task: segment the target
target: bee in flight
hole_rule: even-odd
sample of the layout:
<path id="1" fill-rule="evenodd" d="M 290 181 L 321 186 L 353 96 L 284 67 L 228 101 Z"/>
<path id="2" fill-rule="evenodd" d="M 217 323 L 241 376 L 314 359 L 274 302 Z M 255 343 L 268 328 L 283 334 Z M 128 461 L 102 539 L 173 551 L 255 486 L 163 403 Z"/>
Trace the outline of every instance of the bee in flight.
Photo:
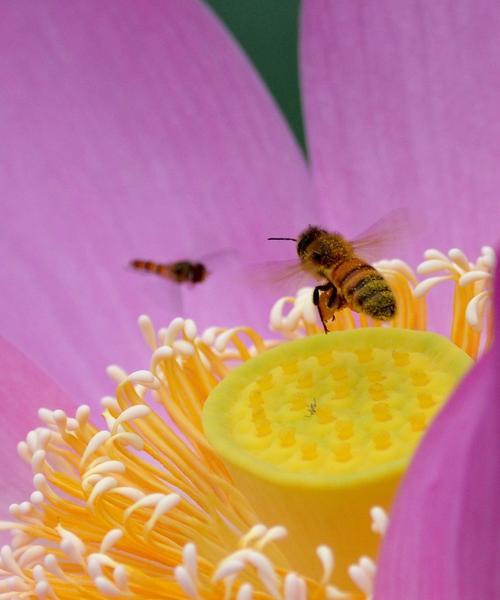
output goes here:
<path id="1" fill-rule="evenodd" d="M 169 263 L 157 263 L 149 260 L 135 259 L 130 262 L 130 266 L 137 270 L 152 273 L 177 283 L 199 283 L 205 280 L 209 273 L 204 263 L 185 260 Z"/>
<path id="2" fill-rule="evenodd" d="M 349 241 L 339 233 L 332 233 L 315 226 L 310 226 L 297 238 L 268 238 L 272 240 L 290 240 L 297 243 L 297 251 L 302 269 L 319 279 L 326 282 L 314 287 L 313 301 L 318 310 L 325 332 L 328 332 L 327 323 L 334 321 L 336 312 L 346 307 L 356 312 L 364 314 L 377 320 L 386 321 L 394 317 L 397 309 L 395 295 L 380 272 L 357 255 L 357 251 L 369 245 L 368 238 L 357 241 Z"/>

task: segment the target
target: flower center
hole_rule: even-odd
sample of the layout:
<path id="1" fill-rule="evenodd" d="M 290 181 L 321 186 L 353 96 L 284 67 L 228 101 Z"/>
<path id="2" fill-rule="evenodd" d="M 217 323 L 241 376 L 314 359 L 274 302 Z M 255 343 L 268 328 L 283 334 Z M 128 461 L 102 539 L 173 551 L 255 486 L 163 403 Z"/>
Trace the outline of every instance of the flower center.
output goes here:
<path id="1" fill-rule="evenodd" d="M 353 562 L 359 554 L 373 546 L 375 540 L 365 540 L 369 507 L 375 503 L 388 508 L 398 482 L 422 434 L 459 379 L 473 362 L 466 354 L 445 338 L 431 333 L 399 329 L 368 328 L 310 337 L 289 343 L 263 353 L 229 374 L 210 395 L 205 405 L 203 417 L 205 432 L 210 442 L 223 459 L 264 523 L 281 522 L 301 541 L 288 555 L 293 567 L 308 572 L 302 556 L 314 554 L 304 550 L 304 545 L 314 547 L 322 543 L 333 544 L 339 561 Z"/>

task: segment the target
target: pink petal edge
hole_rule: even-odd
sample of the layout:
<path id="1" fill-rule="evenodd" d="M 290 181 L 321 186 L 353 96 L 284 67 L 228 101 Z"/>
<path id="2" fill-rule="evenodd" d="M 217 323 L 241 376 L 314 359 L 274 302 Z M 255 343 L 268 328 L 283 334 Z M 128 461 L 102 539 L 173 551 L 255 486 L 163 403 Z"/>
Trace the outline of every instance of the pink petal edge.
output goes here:
<path id="1" fill-rule="evenodd" d="M 361 231 L 394 207 L 408 206 L 419 222 L 416 228 L 409 227 L 408 235 L 413 238 L 404 258 L 416 265 L 427 247 L 437 247 L 443 250 L 458 246 L 475 260 L 482 245 L 496 243 L 500 221 L 500 170 L 497 165 L 500 154 L 500 4 L 491 0 L 432 0 L 420 2 L 345 0 L 304 0 L 301 18 L 301 76 L 308 144 L 315 184 L 327 223 L 351 234 Z"/>
<path id="2" fill-rule="evenodd" d="M 498 369 L 500 362 L 500 267 L 497 267 L 495 287 L 496 340 L 492 348 L 466 376 L 439 415 L 424 438 L 403 481 L 391 513 L 391 523 L 381 550 L 374 600 L 442 600 L 446 598 L 475 599 L 492 599 L 500 597 L 500 491 L 500 381 Z"/>
<path id="3" fill-rule="evenodd" d="M 10 503 L 27 500 L 32 489 L 32 473 L 28 465 L 18 468 L 21 460 L 16 451 L 18 442 L 25 439 L 30 430 L 43 425 L 38 416 L 38 408 L 60 409 L 65 410 L 69 416 L 74 416 L 75 406 L 68 396 L 58 387 L 52 379 L 19 350 L 5 339 L 0 337 L 0 363 L 2 367 L 2 396 L 1 400 L 2 412 L 2 459 L 0 463 L 0 505 L 2 512 L 0 519 L 4 519 L 8 516 L 5 512 Z"/>
<path id="4" fill-rule="evenodd" d="M 110 387 L 103 368 L 112 361 L 134 370 L 148 363 L 135 324 L 138 314 L 149 313 L 159 327 L 181 313 L 181 289 L 156 277 L 139 274 L 126 269 L 131 258 L 145 258 L 162 262 L 198 257 L 215 250 L 238 247 L 243 259 L 256 258 L 255 245 L 262 247 L 259 261 L 277 250 L 264 238 L 277 232 L 295 232 L 314 214 L 305 162 L 282 117 L 248 61 L 204 5 L 194 0 L 155 1 L 61 0 L 4 2 L 0 24 L 0 53 L 9 59 L 0 62 L 1 115 L 0 136 L 2 231 L 0 277 L 2 319 L 0 330 L 49 372 L 80 402 L 95 403 Z M 268 300 L 245 293 L 228 278 L 224 289 L 208 280 L 201 300 L 187 293 L 184 304 L 202 325 L 268 322 Z"/>

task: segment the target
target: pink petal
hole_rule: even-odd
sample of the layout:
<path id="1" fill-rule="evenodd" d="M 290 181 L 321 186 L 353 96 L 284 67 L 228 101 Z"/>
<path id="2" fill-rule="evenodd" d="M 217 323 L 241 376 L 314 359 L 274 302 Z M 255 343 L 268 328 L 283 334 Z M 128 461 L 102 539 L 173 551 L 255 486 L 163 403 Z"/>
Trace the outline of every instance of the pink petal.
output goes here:
<path id="1" fill-rule="evenodd" d="M 500 361 L 500 324 L 497 319 L 496 330 L 497 342 L 464 379 L 426 435 L 403 482 L 391 513 L 391 523 L 382 548 L 374 600 L 441 600 L 450 598 L 473 599 L 492 599 L 500 597 L 500 446 L 500 379 L 497 371 Z M 500 314 L 500 269 L 497 269 L 496 290 L 496 315 Z"/>
<path id="2" fill-rule="evenodd" d="M 475 257 L 481 245 L 497 243 L 500 218 L 500 170 L 497 165 L 500 154 L 500 5 L 492 0 L 432 0 L 421 2 L 345 0 L 304 0 L 301 27 L 301 67 L 308 141 L 316 187 L 324 208 L 325 217 L 332 225 L 350 233 L 362 230 L 390 209 L 407 204 L 419 218 L 417 230 L 408 229 L 414 238 L 406 258 L 420 260 L 422 250 L 430 246 L 445 249 L 458 246 Z"/>
<path id="3" fill-rule="evenodd" d="M 0 336 L 0 361 L 2 372 L 1 398 L 2 416 L 1 439 L 2 459 L 0 463 L 0 506 L 3 512 L 0 516 L 0 520 L 6 518 L 5 510 L 11 503 L 27 500 L 32 490 L 32 474 L 29 465 L 22 466 L 16 449 L 19 441 L 24 440 L 30 429 L 43 426 L 37 414 L 38 407 L 66 410 L 69 416 L 74 416 L 75 407 L 66 394 L 38 367 L 20 351 Z"/>
<path id="4" fill-rule="evenodd" d="M 132 258 L 145 258 L 162 262 L 197 257 L 213 250 L 238 246 L 243 258 L 273 252 L 275 247 L 264 240 L 269 234 L 297 232 L 312 211 L 305 165 L 298 148 L 274 104 L 245 57 L 205 7 L 195 0 L 139 1 L 79 0 L 21 0 L 3 4 L 0 28 L 0 86 L 2 98 L 0 145 L 2 220 L 0 282 L 3 332 L 59 380 L 65 388 L 82 401 L 93 402 L 110 387 L 103 374 L 106 364 L 117 361 L 128 369 L 144 367 L 148 359 L 136 332 L 135 319 L 142 311 L 150 314 L 160 326 L 180 312 L 180 289 L 156 277 L 142 276 L 126 268 Z M 257 313 L 267 320 L 267 304 L 227 289 L 223 298 L 233 306 L 241 295 L 240 319 L 248 321 Z M 220 288 L 214 286 L 209 301 L 195 307 L 195 316 L 206 322 L 225 322 Z"/>

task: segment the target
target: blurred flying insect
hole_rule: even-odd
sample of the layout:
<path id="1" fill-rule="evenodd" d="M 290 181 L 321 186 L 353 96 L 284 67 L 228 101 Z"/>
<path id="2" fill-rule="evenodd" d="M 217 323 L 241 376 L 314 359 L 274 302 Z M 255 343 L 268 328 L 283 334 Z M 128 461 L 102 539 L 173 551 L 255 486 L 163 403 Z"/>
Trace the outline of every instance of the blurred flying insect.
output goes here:
<path id="1" fill-rule="evenodd" d="M 203 282 L 209 274 L 209 272 L 204 263 L 185 260 L 178 261 L 170 263 L 159 263 L 148 260 L 135 259 L 130 262 L 130 266 L 134 269 L 145 272 L 152 273 L 169 280 L 178 283 L 189 283 L 193 284 Z"/>
<path id="2" fill-rule="evenodd" d="M 340 233 L 328 231 L 316 226 L 310 226 L 296 238 L 273 237 L 269 240 L 290 240 L 297 243 L 296 247 L 301 269 L 314 277 L 325 282 L 314 288 L 313 301 L 318 310 L 325 332 L 328 332 L 327 324 L 334 321 L 336 312 L 346 307 L 380 321 L 390 321 L 396 314 L 397 308 L 395 296 L 388 283 L 380 272 L 358 255 L 383 246 L 387 237 L 379 231 L 381 223 L 388 225 L 387 218 L 379 222 L 363 236 L 353 241 L 349 241 Z"/>

